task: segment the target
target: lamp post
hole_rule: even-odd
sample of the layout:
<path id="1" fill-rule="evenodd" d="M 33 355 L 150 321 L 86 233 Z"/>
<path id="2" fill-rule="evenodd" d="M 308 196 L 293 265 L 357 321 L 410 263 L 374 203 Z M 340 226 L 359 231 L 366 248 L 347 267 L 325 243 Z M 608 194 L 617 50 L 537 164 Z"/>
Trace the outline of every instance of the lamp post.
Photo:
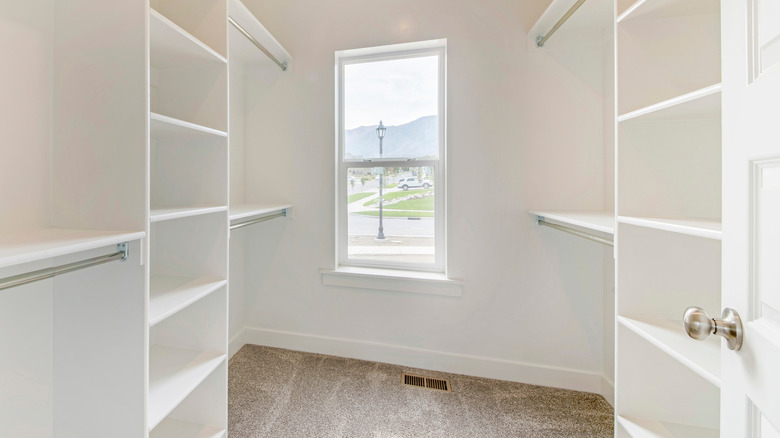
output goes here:
<path id="1" fill-rule="evenodd" d="M 376 239 L 380 240 L 384 240 L 385 236 L 383 232 L 383 168 L 380 168 L 379 191 L 379 226 L 378 233 Z M 379 141 L 379 157 L 382 158 L 382 151 L 383 139 L 386 133 L 386 129 L 383 124 L 381 120 L 376 130 Z"/>

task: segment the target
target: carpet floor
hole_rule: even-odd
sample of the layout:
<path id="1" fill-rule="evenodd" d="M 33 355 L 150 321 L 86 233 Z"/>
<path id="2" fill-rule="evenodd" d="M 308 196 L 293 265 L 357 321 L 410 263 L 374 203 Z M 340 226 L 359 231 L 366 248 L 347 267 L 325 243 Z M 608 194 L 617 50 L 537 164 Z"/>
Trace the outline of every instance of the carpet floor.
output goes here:
<path id="1" fill-rule="evenodd" d="M 613 437 L 613 410 L 602 396 L 595 394 L 416 369 L 382 363 L 372 362 L 251 345 L 246 345 L 229 361 L 229 434 L 230 438 L 321 437 L 400 438 L 419 437 Z M 450 380 L 452 392 L 401 385 L 401 372 Z"/>

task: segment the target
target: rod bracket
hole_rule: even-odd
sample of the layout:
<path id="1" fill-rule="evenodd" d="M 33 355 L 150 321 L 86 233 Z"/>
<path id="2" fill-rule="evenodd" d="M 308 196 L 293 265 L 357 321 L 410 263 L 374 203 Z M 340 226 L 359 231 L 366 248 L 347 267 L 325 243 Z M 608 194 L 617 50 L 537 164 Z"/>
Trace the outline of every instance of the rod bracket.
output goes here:
<path id="1" fill-rule="evenodd" d="M 536 39 L 536 43 L 537 47 L 543 47 L 544 43 L 543 42 L 544 36 L 537 36 Z"/>
<path id="2" fill-rule="evenodd" d="M 540 222 L 543 222 L 545 217 L 537 215 L 536 218 L 536 225 L 540 225 Z"/>
<path id="3" fill-rule="evenodd" d="M 123 253 L 123 257 L 119 260 L 123 262 L 128 260 L 129 252 L 129 247 L 128 242 L 125 242 L 117 244 L 117 251 Z"/>

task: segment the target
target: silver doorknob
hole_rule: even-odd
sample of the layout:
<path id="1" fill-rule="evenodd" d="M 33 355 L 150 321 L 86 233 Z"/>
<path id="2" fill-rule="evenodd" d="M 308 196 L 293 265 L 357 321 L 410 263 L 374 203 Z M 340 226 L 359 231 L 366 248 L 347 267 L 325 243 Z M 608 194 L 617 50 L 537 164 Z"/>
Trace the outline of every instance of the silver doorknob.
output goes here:
<path id="1" fill-rule="evenodd" d="M 712 334 L 722 336 L 727 341 L 727 345 L 730 350 L 738 350 L 741 348 L 743 339 L 743 332 L 741 320 L 736 310 L 729 308 L 724 309 L 721 319 L 710 318 L 703 309 L 696 307 L 690 307 L 685 311 L 683 320 L 686 333 L 692 338 L 698 340 L 704 340 Z"/>

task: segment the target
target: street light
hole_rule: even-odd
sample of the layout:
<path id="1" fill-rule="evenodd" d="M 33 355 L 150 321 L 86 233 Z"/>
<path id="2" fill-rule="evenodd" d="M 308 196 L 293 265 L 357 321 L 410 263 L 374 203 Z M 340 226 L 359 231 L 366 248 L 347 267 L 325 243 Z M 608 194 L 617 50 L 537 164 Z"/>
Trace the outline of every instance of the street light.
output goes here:
<path id="1" fill-rule="evenodd" d="M 376 239 L 380 240 L 384 240 L 385 236 L 383 232 L 383 168 L 380 168 L 379 191 L 379 226 L 378 233 Z M 383 124 L 381 120 L 376 130 L 379 141 L 379 157 L 382 158 L 382 151 L 383 139 L 386 133 L 386 129 Z"/>

